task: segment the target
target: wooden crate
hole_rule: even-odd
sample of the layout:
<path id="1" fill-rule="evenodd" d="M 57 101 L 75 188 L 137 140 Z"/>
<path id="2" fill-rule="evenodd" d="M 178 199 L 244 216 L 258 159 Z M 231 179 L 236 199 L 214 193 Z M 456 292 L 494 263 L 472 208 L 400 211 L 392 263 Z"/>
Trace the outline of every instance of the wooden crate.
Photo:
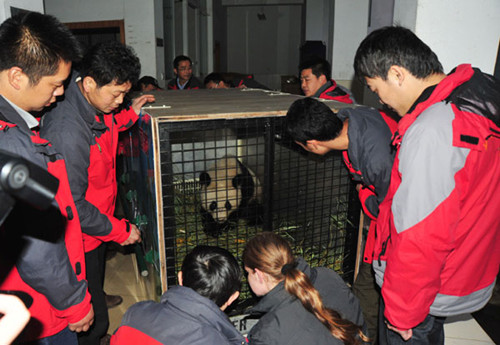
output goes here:
<path id="1" fill-rule="evenodd" d="M 275 231 L 286 237 L 298 255 L 302 255 L 314 266 L 328 266 L 335 269 L 350 283 L 353 279 L 360 208 L 356 192 L 342 161 L 340 152 L 321 157 L 309 154 L 283 136 L 281 132 L 282 123 L 290 104 L 301 96 L 272 91 L 245 89 L 227 89 L 223 90 L 201 90 L 161 91 L 155 92 L 156 102 L 143 108 L 144 116 L 122 142 L 125 149 L 122 195 L 130 195 L 132 217 L 140 222 L 145 233 L 143 249 L 150 272 L 157 277 L 157 289 L 158 295 L 176 282 L 176 273 L 185 254 L 198 244 L 218 245 L 230 250 L 239 260 L 246 241 L 259 231 Z M 261 224 L 251 225 L 239 220 L 233 228 L 215 239 L 204 233 L 199 211 L 199 174 L 209 168 L 218 159 L 226 155 L 235 156 L 246 166 L 256 173 L 263 187 L 263 215 Z M 334 110 L 348 105 L 332 101 L 324 101 Z M 248 287 L 243 286 L 243 302 L 251 298 Z"/>

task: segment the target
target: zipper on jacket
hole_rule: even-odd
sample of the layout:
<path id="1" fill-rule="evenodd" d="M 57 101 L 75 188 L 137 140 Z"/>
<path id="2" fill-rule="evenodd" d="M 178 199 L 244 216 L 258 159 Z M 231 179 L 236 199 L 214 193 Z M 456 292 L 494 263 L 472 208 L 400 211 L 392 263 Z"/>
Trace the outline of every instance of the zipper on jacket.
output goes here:
<path id="1" fill-rule="evenodd" d="M 386 240 L 382 244 L 382 249 L 380 253 L 378 259 L 378 263 L 380 267 L 381 265 L 381 256 L 385 255 L 385 254 L 387 247 L 389 240 L 390 242 L 391 235 L 389 235 Z"/>

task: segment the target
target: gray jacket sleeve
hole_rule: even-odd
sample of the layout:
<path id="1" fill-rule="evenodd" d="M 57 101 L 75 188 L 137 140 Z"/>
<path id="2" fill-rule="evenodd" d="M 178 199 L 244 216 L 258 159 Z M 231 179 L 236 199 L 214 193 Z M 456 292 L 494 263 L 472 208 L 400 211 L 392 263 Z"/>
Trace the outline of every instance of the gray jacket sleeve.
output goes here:
<path id="1" fill-rule="evenodd" d="M 41 133 L 43 137 L 51 141 L 56 150 L 63 155 L 66 162 L 69 183 L 76 207 L 79 215 L 82 228 L 82 232 L 92 236 L 104 236 L 109 235 L 112 230 L 112 225 L 107 216 L 101 213 L 98 208 L 86 200 L 86 194 L 88 187 L 88 170 L 90 162 L 90 145 L 92 145 L 92 134 L 83 122 L 83 119 L 74 117 L 66 119 L 60 115 L 65 111 L 60 110 L 60 113 L 49 113 L 44 117 Z M 69 112 L 72 109 L 65 109 Z"/>

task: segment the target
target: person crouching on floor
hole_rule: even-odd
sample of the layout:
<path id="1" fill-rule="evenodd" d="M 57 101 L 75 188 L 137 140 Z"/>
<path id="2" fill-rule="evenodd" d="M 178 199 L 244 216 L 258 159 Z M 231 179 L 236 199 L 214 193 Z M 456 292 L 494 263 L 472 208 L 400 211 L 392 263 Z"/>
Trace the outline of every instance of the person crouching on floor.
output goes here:
<path id="1" fill-rule="evenodd" d="M 119 327 L 111 339 L 111 345 L 144 344 L 150 345 L 163 344 L 191 344 L 218 345 L 229 344 L 236 345 L 246 344 L 246 340 L 230 322 L 224 311 L 230 305 L 238 298 L 241 284 L 241 273 L 237 260 L 227 250 L 212 246 L 196 246 L 184 259 L 181 270 L 178 274 L 179 285 L 171 287 L 163 295 L 159 303 L 152 301 L 139 302 L 130 307 L 125 314 Z"/>

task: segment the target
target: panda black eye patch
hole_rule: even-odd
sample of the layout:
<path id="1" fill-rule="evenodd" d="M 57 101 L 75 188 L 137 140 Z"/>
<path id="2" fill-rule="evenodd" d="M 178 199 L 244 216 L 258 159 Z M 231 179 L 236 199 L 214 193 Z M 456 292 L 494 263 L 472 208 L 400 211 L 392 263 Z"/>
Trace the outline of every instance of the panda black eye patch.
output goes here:
<path id="1" fill-rule="evenodd" d="M 213 200 L 210 204 L 210 210 L 213 211 L 217 209 L 217 203 L 214 201 Z"/>
<path id="2" fill-rule="evenodd" d="M 231 210 L 232 206 L 230 202 L 228 201 L 226 201 L 225 206 L 226 210 Z"/>

